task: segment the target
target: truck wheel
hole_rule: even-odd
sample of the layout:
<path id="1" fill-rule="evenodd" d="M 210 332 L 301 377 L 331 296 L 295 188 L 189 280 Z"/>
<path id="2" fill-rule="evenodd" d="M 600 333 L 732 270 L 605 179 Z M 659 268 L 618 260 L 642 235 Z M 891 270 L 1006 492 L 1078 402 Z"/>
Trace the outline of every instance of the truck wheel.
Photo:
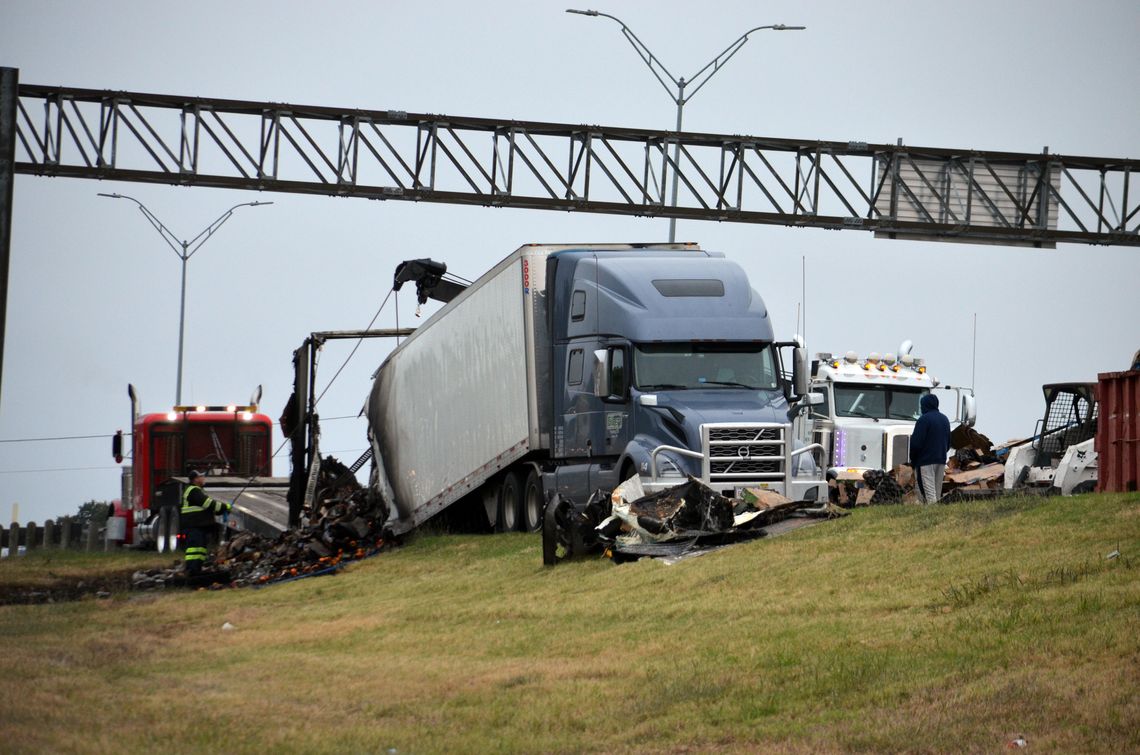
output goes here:
<path id="1" fill-rule="evenodd" d="M 157 520 L 155 526 L 155 531 L 156 549 L 159 554 L 164 554 L 167 550 L 167 519 L 165 510 L 160 510 L 157 516 Z"/>
<path id="2" fill-rule="evenodd" d="M 542 531 L 543 563 L 547 566 L 555 566 L 559 561 L 569 558 L 573 555 L 571 533 L 569 529 L 572 525 L 570 521 L 571 508 L 570 504 L 556 494 L 544 509 Z"/>
<path id="3" fill-rule="evenodd" d="M 521 516 L 522 492 L 522 485 L 517 474 L 509 470 L 503 477 L 499 485 L 498 531 L 503 532 L 512 532 L 518 529 Z"/>
<path id="4" fill-rule="evenodd" d="M 484 510 L 488 527 L 488 531 L 493 532 L 498 531 L 499 512 L 498 503 L 498 486 L 490 483 L 485 483 L 480 489 L 478 493 Z"/>
<path id="5" fill-rule="evenodd" d="M 537 532 L 542 527 L 545 502 L 541 473 L 533 466 L 527 474 L 523 490 L 522 510 L 523 516 L 522 525 L 525 532 Z"/>

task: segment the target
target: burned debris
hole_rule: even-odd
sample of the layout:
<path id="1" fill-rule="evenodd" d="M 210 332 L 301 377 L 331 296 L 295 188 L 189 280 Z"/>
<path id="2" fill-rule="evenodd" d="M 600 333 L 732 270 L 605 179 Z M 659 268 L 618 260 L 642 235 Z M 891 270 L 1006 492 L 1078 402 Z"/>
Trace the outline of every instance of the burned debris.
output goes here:
<path id="1" fill-rule="evenodd" d="M 808 501 L 794 502 L 770 491 L 747 489 L 739 499 L 723 496 L 692 476 L 680 485 L 649 494 L 643 494 L 639 478 L 629 479 L 610 494 L 596 491 L 585 504 L 579 506 L 569 499 L 556 495 L 546 507 L 543 528 L 543 559 L 546 566 L 592 554 L 600 554 L 619 562 L 647 556 L 676 558 L 767 535 L 768 526 L 795 516 L 830 516 L 835 514 L 832 507 Z"/>
<path id="2" fill-rule="evenodd" d="M 275 538 L 265 538 L 247 530 L 228 537 L 215 550 L 213 567 L 196 579 L 190 579 L 177 567 L 136 572 L 131 580 L 134 589 L 152 589 L 170 586 L 206 587 L 241 587 L 262 585 L 322 573 L 331 573 L 349 562 L 365 558 L 397 546 L 398 540 L 384 527 L 388 517 L 388 507 L 361 487 L 347 468 L 332 457 L 327 457 L 322 464 L 313 511 L 306 512 L 306 525 L 285 531 Z"/>

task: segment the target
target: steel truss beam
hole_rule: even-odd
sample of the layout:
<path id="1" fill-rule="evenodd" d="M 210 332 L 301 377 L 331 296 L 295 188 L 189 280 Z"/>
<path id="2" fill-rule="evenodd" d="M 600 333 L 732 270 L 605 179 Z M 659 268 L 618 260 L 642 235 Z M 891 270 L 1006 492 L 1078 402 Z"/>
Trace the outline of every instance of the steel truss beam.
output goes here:
<path id="1" fill-rule="evenodd" d="M 887 236 L 1041 246 L 1064 242 L 1140 246 L 1140 191 L 1129 191 L 1139 160 L 929 148 L 855 142 L 825 142 L 360 110 L 55 87 L 21 84 L 18 93 L 16 173 L 402 200 L 873 231 Z M 669 207 L 665 193 L 675 173 L 683 187 L 676 207 Z"/>

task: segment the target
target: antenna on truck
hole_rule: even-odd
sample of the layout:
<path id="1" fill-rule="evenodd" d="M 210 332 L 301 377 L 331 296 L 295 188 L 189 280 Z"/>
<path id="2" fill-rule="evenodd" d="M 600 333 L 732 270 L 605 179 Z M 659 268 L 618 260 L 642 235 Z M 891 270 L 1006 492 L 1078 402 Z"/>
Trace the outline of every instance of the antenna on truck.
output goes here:
<path id="1" fill-rule="evenodd" d="M 805 343 L 807 342 L 806 333 L 806 255 L 802 255 L 801 260 L 802 265 L 801 272 L 801 292 L 802 314 L 802 322 L 799 329 L 800 334 Z"/>

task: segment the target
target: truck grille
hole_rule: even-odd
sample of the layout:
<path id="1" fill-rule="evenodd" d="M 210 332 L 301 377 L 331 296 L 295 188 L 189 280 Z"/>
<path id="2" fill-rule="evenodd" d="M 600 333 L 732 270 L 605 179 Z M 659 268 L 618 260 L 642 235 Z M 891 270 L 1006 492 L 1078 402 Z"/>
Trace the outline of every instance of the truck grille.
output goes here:
<path id="1" fill-rule="evenodd" d="M 784 425 L 734 424 L 703 424 L 701 431 L 707 467 L 705 471 L 710 484 L 758 482 L 783 479 L 786 460 Z"/>
<path id="2" fill-rule="evenodd" d="M 724 426 L 710 425 L 709 438 L 714 443 L 733 441 L 755 442 L 760 441 L 782 441 L 782 427 Z"/>

